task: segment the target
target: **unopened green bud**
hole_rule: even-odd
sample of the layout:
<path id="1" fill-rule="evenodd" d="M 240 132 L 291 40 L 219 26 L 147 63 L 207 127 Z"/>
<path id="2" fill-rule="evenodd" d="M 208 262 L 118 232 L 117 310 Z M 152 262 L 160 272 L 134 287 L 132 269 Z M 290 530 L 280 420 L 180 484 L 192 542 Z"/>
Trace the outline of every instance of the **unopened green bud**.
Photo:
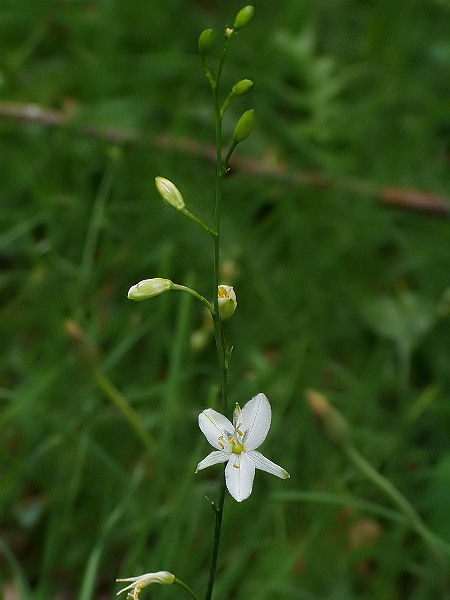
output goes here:
<path id="1" fill-rule="evenodd" d="M 179 211 L 182 211 L 185 207 L 185 203 L 183 198 L 180 192 L 176 186 L 169 180 L 165 178 L 161 177 L 156 177 L 155 180 L 156 186 L 159 193 L 166 204 L 174 208 Z"/>
<path id="2" fill-rule="evenodd" d="M 254 126 L 255 120 L 255 116 L 254 109 L 250 109 L 243 113 L 238 122 L 235 128 L 233 136 L 235 143 L 239 143 L 246 139 L 250 134 Z"/>
<path id="3" fill-rule="evenodd" d="M 240 10 L 237 15 L 234 22 L 233 28 L 236 30 L 240 29 L 247 25 L 253 18 L 254 14 L 254 6 L 248 5 Z"/>
<path id="4" fill-rule="evenodd" d="M 132 300 L 139 301 L 145 300 L 161 294 L 173 288 L 174 285 L 172 281 L 162 278 L 154 278 L 141 281 L 130 288 L 128 292 L 128 298 Z"/>
<path id="5" fill-rule="evenodd" d="M 253 82 L 251 80 L 247 79 L 243 79 L 237 83 L 233 86 L 232 91 L 235 96 L 243 96 L 247 94 L 251 91 L 253 86 Z"/>
<path id="6" fill-rule="evenodd" d="M 215 38 L 215 34 L 213 29 L 210 28 L 205 30 L 201 33 L 199 37 L 198 44 L 200 54 L 204 55 L 209 53 L 212 47 Z"/>
<path id="7" fill-rule="evenodd" d="M 340 412 L 333 407 L 323 395 L 316 391 L 310 389 L 306 391 L 306 396 L 308 403 L 322 430 L 327 440 L 337 447 L 342 447 L 348 442 L 349 434 L 349 427 L 348 423 Z"/>
<path id="8" fill-rule="evenodd" d="M 222 320 L 226 320 L 230 318 L 236 309 L 237 305 L 236 295 L 232 286 L 226 285 L 218 285 L 218 306 L 219 318 Z"/>

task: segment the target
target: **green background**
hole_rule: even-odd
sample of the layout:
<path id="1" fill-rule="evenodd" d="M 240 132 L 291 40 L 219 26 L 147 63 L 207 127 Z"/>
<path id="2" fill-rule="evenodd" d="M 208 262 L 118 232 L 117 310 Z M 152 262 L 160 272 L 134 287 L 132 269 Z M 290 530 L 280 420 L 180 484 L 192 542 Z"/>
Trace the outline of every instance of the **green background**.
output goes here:
<path id="1" fill-rule="evenodd" d="M 353 444 L 410 500 L 432 530 L 449 543 L 450 463 L 450 231 L 448 218 L 450 103 L 450 6 L 446 0 L 303 0 L 255 0 L 255 20 L 234 39 L 224 70 L 223 94 L 242 77 L 254 80 L 253 94 L 232 103 L 223 124 L 227 142 L 242 111 L 254 108 L 258 119 L 252 135 L 239 147 L 224 185 L 221 279 L 235 288 L 239 306 L 227 329 L 234 352 L 229 375 L 231 406 L 263 391 L 272 403 L 272 427 L 261 451 L 292 474 L 287 482 L 257 472 L 251 497 L 240 505 L 227 496 L 215 598 L 234 599 L 421 600 L 443 598 L 432 554 L 385 497 L 321 436 L 305 400 L 305 388 L 320 389 L 349 421 Z M 220 48 L 221 32 L 244 4 L 234 1 L 4 1 L 0 2 L 0 266 L 0 478 L 0 583 L 7 598 L 110 598 L 117 590 L 115 578 L 164 569 L 174 572 L 202 597 L 206 586 L 214 518 L 204 496 L 217 498 L 221 466 L 194 475 L 195 466 L 210 450 L 197 425 L 198 412 L 216 403 L 218 374 L 213 337 L 202 306 L 188 295 L 173 292 L 141 304 L 127 301 L 127 289 L 141 279 L 159 276 L 187 285 L 212 298 L 212 242 L 202 230 L 166 206 L 156 194 L 154 176 L 169 177 L 182 192 L 189 209 L 210 224 L 213 218 L 214 176 L 211 95 L 197 52 L 198 33 L 210 26 L 219 31 L 211 67 Z M 142 597 L 180 598 L 183 590 L 155 586 Z M 116 404 L 125 399 L 141 427 L 141 438 Z M 431 211 L 416 210 L 413 199 L 428 203 L 427 192 L 443 202 Z M 404 206 L 392 206 L 393 190 Z"/>

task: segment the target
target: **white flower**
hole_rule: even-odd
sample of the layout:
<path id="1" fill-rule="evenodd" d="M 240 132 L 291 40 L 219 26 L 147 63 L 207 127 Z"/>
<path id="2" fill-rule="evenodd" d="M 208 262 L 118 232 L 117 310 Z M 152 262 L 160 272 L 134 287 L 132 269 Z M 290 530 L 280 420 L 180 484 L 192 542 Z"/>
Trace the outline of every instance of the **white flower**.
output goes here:
<path id="1" fill-rule="evenodd" d="M 256 468 L 260 469 L 283 479 L 289 478 L 289 474 L 281 467 L 269 460 L 256 450 L 266 438 L 271 422 L 271 409 L 269 401 L 263 392 L 254 397 L 241 409 L 237 403 L 233 416 L 233 424 L 223 415 L 210 408 L 203 411 L 199 416 L 199 427 L 211 445 L 218 449 L 211 453 L 197 465 L 196 472 L 214 464 L 226 462 L 225 475 L 226 484 L 229 492 L 236 501 L 240 502 L 248 498 L 251 493 Z"/>
<path id="2" fill-rule="evenodd" d="M 175 581 L 175 577 L 172 573 L 165 571 L 158 571 L 160 572 L 149 573 L 138 576 L 115 580 L 118 582 L 131 582 L 129 585 L 119 591 L 117 595 L 125 591 L 130 590 L 129 595 L 133 600 L 137 600 L 139 594 L 142 588 L 154 583 L 165 585 L 170 585 Z"/>

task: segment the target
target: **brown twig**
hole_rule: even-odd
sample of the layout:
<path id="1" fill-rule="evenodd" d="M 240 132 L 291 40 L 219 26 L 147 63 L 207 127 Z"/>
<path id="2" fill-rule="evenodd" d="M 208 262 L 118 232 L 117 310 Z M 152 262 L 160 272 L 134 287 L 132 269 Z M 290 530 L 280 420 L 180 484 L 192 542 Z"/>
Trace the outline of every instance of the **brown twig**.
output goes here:
<path id="1" fill-rule="evenodd" d="M 332 187 L 349 191 L 355 191 L 361 194 L 373 196 L 383 205 L 436 215 L 450 216 L 450 200 L 438 194 L 416 189 L 390 186 L 384 188 L 366 180 L 351 178 L 334 179 L 325 173 L 312 171 L 295 171 L 282 162 L 239 156 L 235 156 L 229 166 L 234 170 L 282 181 L 295 186 L 320 187 Z M 42 107 L 38 105 L 15 102 L 0 102 L 0 119 L 27 124 L 40 123 L 48 127 L 69 126 L 76 129 L 83 135 L 104 140 L 110 143 L 122 145 L 131 144 L 151 145 L 161 149 L 168 149 L 180 152 L 187 152 L 192 155 L 211 161 L 215 161 L 215 150 L 213 146 L 201 144 L 191 138 L 162 135 L 149 138 L 141 135 L 136 130 L 127 130 L 110 127 L 105 128 L 94 125 L 78 125 L 76 117 L 67 112 Z"/>

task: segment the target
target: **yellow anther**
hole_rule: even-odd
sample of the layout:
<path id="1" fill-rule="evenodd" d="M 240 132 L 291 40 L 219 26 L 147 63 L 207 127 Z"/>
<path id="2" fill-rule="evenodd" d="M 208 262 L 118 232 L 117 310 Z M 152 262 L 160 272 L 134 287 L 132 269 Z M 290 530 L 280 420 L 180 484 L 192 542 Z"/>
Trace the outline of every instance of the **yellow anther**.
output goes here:
<path id="1" fill-rule="evenodd" d="M 224 445 L 221 441 L 218 441 L 218 443 L 222 450 L 224 450 L 225 446 Z"/>
<path id="2" fill-rule="evenodd" d="M 236 430 L 239 435 L 242 436 L 243 436 L 243 433 L 238 429 Z"/>
<path id="3" fill-rule="evenodd" d="M 240 466 L 236 464 L 233 464 L 233 467 L 239 469 L 240 469 Z"/>
<path id="4" fill-rule="evenodd" d="M 229 444 L 234 444 L 235 442 L 234 438 L 232 436 L 228 441 Z"/>

